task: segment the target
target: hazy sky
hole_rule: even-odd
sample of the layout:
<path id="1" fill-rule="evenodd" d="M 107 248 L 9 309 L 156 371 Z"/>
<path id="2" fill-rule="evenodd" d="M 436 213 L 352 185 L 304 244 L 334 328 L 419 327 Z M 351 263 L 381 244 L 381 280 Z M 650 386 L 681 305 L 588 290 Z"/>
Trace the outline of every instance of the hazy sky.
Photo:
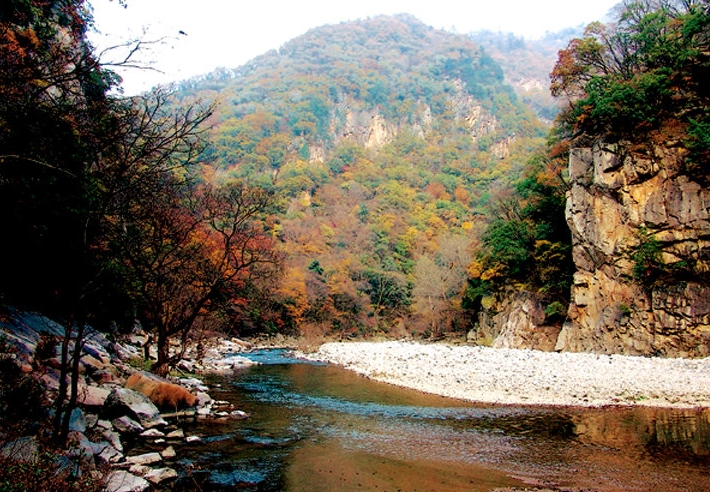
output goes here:
<path id="1" fill-rule="evenodd" d="M 90 38 L 99 50 L 132 38 L 142 37 L 146 40 L 164 39 L 161 43 L 142 53 L 137 59 L 159 71 L 147 70 L 121 71 L 127 95 L 149 88 L 154 84 L 184 79 L 211 71 L 218 67 L 236 67 L 271 49 L 277 49 L 287 41 L 315 27 L 384 14 L 409 13 L 431 26 L 464 33 L 486 29 L 514 33 L 530 38 L 539 37 L 544 34 L 602 19 L 619 0 L 348 0 L 151 0 L 127 0 L 129 6 L 124 9 L 114 0 L 90 0 L 93 7 L 97 30 Z M 107 62 L 120 57 L 116 52 L 103 55 L 102 61 Z"/>

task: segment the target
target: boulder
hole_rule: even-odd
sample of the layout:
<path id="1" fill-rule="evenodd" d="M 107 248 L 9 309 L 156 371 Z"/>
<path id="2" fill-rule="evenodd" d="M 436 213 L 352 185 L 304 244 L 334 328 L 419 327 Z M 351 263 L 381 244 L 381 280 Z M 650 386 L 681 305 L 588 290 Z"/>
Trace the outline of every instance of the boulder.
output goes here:
<path id="1" fill-rule="evenodd" d="M 149 465 L 155 463 L 161 462 L 162 458 L 160 454 L 156 452 L 151 452 L 144 454 L 126 457 L 126 461 L 131 464 L 140 465 Z"/>
<path id="2" fill-rule="evenodd" d="M 139 477 L 124 470 L 114 470 L 107 476 L 105 492 L 143 492 L 149 489 L 150 483 L 142 477 Z"/>
<path id="3" fill-rule="evenodd" d="M 95 455 L 99 460 L 105 463 L 114 464 L 121 462 L 124 458 L 123 454 L 113 446 L 109 445 L 102 448 L 102 449 L 99 453 Z"/>
<path id="4" fill-rule="evenodd" d="M 176 458 L 176 452 L 173 446 L 168 446 L 168 447 L 161 451 L 160 453 L 163 459 L 167 460 L 171 460 L 175 458 Z"/>
<path id="5" fill-rule="evenodd" d="M 25 437 L 10 441 L 0 446 L 0 454 L 5 457 L 11 457 L 17 461 L 30 462 L 36 462 L 39 458 L 39 445 L 36 437 Z"/>
<path id="6" fill-rule="evenodd" d="M 154 428 L 153 428 L 146 430 L 139 435 L 142 437 L 154 437 L 152 438 L 159 437 L 165 437 L 164 433 Z"/>
<path id="7" fill-rule="evenodd" d="M 173 468 L 164 467 L 158 468 L 150 469 L 143 477 L 153 484 L 160 484 L 168 480 L 174 479 L 178 476 L 176 471 Z"/>
<path id="8" fill-rule="evenodd" d="M 176 430 L 169 432 L 165 437 L 168 439 L 183 439 L 184 437 L 184 433 L 183 429 L 176 429 Z"/>
<path id="9" fill-rule="evenodd" d="M 109 443 L 117 450 L 121 452 L 123 451 L 123 446 L 120 437 L 118 433 L 111 429 L 99 428 L 98 430 Z"/>
<path id="10" fill-rule="evenodd" d="M 84 406 L 93 407 L 102 407 L 104 404 L 110 392 L 109 389 L 91 385 L 87 385 L 81 384 L 79 390 L 78 399 L 78 403 Z"/>
<path id="11" fill-rule="evenodd" d="M 496 296 L 487 296 L 482 302 L 477 326 L 467 334 L 467 341 L 485 345 L 490 345 L 496 348 L 531 349 L 546 351 L 554 350 L 561 327 L 547 321 L 544 309 L 545 305 L 543 296 L 539 293 L 509 289 Z"/>
<path id="12" fill-rule="evenodd" d="M 134 420 L 127 416 L 123 416 L 113 420 L 111 423 L 116 430 L 122 434 L 139 434 L 145 430 L 142 425 Z"/>
<path id="13" fill-rule="evenodd" d="M 104 406 L 104 411 L 109 418 L 113 418 L 127 415 L 137 420 L 145 428 L 149 428 L 161 425 L 168 425 L 161 417 L 158 409 L 147 396 L 137 391 L 126 388 L 117 388 L 112 390 L 106 399 Z"/>
<path id="14" fill-rule="evenodd" d="M 81 433 L 86 432 L 87 428 L 87 424 L 85 416 L 83 411 L 79 408 L 74 408 L 70 416 L 69 427 L 69 431 L 76 431 Z"/>

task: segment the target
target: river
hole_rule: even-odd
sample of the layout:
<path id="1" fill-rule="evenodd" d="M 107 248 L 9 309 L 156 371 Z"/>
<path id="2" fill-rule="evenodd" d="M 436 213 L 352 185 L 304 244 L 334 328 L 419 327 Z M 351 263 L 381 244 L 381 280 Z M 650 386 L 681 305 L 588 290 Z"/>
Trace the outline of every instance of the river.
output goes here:
<path id="1" fill-rule="evenodd" d="M 478 491 L 501 490 L 710 491 L 710 411 L 637 408 L 594 409 L 480 405 L 425 394 L 371 381 L 338 367 L 292 359 L 284 350 L 265 350 L 249 355 L 262 363 L 228 378 L 213 378 L 211 395 L 251 414 L 248 420 L 203 421 L 187 424 L 186 432 L 202 436 L 202 442 L 180 446 L 176 468 L 184 470 L 176 485 L 176 490 L 317 491 Z"/>

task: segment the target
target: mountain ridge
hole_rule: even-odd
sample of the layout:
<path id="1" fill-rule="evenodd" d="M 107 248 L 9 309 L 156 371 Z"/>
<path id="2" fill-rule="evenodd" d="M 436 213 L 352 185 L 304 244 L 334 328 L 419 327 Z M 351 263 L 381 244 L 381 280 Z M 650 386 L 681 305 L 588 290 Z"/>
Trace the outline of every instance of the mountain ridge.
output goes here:
<path id="1" fill-rule="evenodd" d="M 467 36 L 434 29 L 407 15 L 383 16 L 313 29 L 242 67 L 218 72 L 177 86 L 177 95 L 185 101 L 196 98 L 220 100 L 204 162 L 212 180 L 242 179 L 270 190 L 278 198 L 272 221 L 287 258 L 287 284 L 274 294 L 298 316 L 283 315 L 290 327 L 314 324 L 364 332 L 388 331 L 404 323 L 421 334 L 469 327 L 460 302 L 471 252 L 469 247 L 489 199 L 509 187 L 532 154 L 543 147 L 547 127 L 519 100 L 497 63 Z"/>

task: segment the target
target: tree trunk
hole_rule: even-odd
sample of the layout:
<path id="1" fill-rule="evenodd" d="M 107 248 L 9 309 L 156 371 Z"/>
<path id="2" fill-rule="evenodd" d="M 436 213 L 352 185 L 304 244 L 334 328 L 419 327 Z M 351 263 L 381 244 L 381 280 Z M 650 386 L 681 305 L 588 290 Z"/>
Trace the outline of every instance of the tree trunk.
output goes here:
<path id="1" fill-rule="evenodd" d="M 170 359 L 170 354 L 169 337 L 165 334 L 164 330 L 158 329 L 157 338 L 157 362 L 153 367 L 152 372 L 160 376 L 164 377 L 169 373 L 171 360 Z"/>
<path id="2" fill-rule="evenodd" d="M 62 431 L 63 417 L 65 410 L 65 402 L 67 397 L 68 387 L 67 379 L 69 368 L 69 357 L 68 355 L 73 323 L 72 319 L 66 323 L 64 335 L 62 341 L 60 361 L 60 371 L 58 392 L 54 404 L 54 408 L 55 412 L 53 426 L 55 443 L 62 448 L 66 443 L 66 436 L 62 437 Z"/>
<path id="3" fill-rule="evenodd" d="M 74 348 L 71 361 L 70 384 L 70 390 L 69 399 L 65 407 L 60 435 L 60 441 L 62 445 L 66 445 L 68 438 L 69 428 L 71 421 L 71 415 L 73 411 L 77 406 L 78 392 L 78 385 L 80 373 L 80 361 L 85 341 L 84 333 L 85 327 L 83 320 L 78 323 L 76 335 L 74 342 Z"/>

